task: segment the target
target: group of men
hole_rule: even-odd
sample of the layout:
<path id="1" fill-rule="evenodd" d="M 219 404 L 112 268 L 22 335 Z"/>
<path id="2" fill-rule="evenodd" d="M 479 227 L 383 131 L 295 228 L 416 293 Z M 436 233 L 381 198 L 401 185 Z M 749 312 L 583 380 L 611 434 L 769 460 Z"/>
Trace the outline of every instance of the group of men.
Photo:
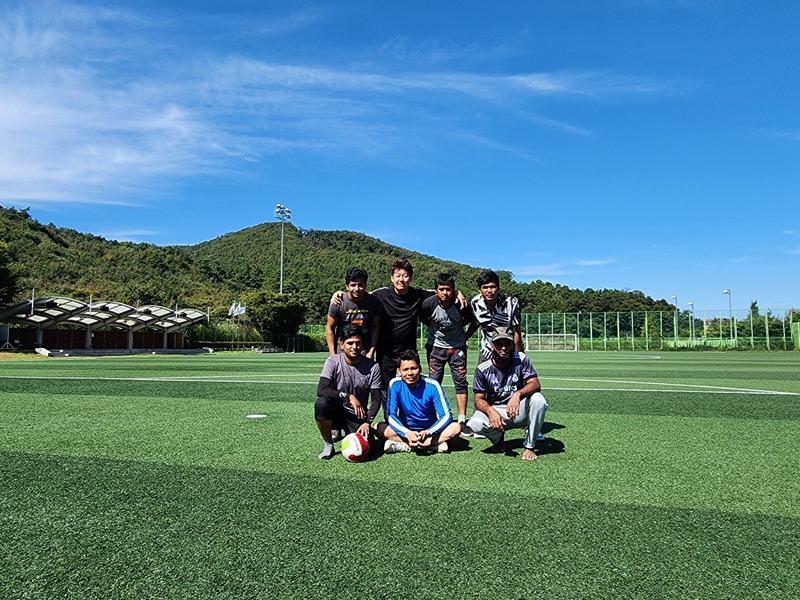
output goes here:
<path id="1" fill-rule="evenodd" d="M 536 371 L 522 350 L 520 328 L 520 307 L 517 299 L 500 291 L 498 274 L 486 270 L 477 279 L 479 293 L 467 302 L 450 274 L 439 274 L 433 291 L 412 287 L 413 267 L 407 260 L 397 259 L 391 265 L 390 285 L 367 293 L 367 273 L 361 268 L 350 268 L 345 275 L 346 292 L 336 292 L 331 299 L 327 320 L 326 333 L 329 354 L 318 383 L 315 418 L 324 445 L 319 459 L 330 459 L 335 455 L 334 441 L 341 430 L 366 436 L 372 448 L 379 447 L 387 453 L 416 451 L 422 453 L 449 452 L 448 442 L 458 436 L 488 438 L 492 445 L 485 451 L 505 453 L 505 429 L 525 428 L 523 460 L 536 460 L 535 445 L 540 436 L 547 406 Z M 467 422 L 467 340 L 480 329 L 481 337 L 479 357 L 473 380 L 474 413 Z M 417 324 L 420 319 L 429 326 L 426 353 L 429 376 L 423 376 L 421 359 L 417 351 Z M 448 364 L 456 392 L 457 420 L 455 420 L 441 385 Z M 382 405 L 385 421 L 375 423 Z"/>

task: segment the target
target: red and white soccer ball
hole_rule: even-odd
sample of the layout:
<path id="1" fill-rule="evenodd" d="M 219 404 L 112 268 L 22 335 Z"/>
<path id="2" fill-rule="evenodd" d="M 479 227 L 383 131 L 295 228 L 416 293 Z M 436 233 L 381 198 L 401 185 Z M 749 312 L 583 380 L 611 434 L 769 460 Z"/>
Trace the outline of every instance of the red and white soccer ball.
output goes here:
<path id="1" fill-rule="evenodd" d="M 369 452 L 369 444 L 367 439 L 361 433 L 356 432 L 347 435 L 342 439 L 341 448 L 342 455 L 350 462 L 359 462 L 365 460 Z"/>

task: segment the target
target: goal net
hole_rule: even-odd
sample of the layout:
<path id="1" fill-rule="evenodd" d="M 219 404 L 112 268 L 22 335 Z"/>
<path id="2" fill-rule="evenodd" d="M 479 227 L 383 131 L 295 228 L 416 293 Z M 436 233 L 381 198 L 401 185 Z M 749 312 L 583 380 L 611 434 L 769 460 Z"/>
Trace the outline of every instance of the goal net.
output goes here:
<path id="1" fill-rule="evenodd" d="M 536 351 L 578 351 L 578 345 L 577 334 L 525 334 L 525 352 Z"/>

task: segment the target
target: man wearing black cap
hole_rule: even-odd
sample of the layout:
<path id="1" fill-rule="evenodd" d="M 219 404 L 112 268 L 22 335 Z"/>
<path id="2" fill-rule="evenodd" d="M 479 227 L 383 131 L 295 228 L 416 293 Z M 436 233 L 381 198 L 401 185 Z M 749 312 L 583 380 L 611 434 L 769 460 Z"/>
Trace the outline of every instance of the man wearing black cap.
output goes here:
<path id="1" fill-rule="evenodd" d="M 491 338 L 491 358 L 480 363 L 476 369 L 473 383 L 475 412 L 467 425 L 477 434 L 485 435 L 494 444 L 486 451 L 499 453 L 505 451 L 504 433 L 506 429 L 525 428 L 523 460 L 533 460 L 537 458 L 534 447 L 541 430 L 548 405 L 540 391 L 541 387 L 537 374 L 525 353 L 514 351 L 515 338 L 513 329 L 503 326 L 494 327 Z"/>

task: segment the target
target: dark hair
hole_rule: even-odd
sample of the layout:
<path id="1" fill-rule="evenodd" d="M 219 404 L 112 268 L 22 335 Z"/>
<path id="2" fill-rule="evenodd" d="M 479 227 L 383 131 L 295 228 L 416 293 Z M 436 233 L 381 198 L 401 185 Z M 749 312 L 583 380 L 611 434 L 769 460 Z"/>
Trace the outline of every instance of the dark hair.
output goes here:
<path id="1" fill-rule="evenodd" d="M 362 327 L 355 325 L 351 323 L 347 323 L 340 328 L 338 332 L 338 338 L 340 342 L 342 342 L 352 337 L 359 336 L 363 342 L 364 337 L 364 332 Z"/>
<path id="2" fill-rule="evenodd" d="M 495 283 L 499 288 L 499 277 L 496 272 L 491 270 L 487 270 L 478 275 L 476 280 L 478 288 L 489 283 Z"/>
<path id="3" fill-rule="evenodd" d="M 448 273 L 440 273 L 435 277 L 434 288 L 442 285 L 450 286 L 454 290 L 456 290 L 455 281 L 452 275 Z"/>
<path id="4" fill-rule="evenodd" d="M 368 275 L 366 271 L 359 267 L 352 267 L 347 270 L 345 278 L 346 284 L 356 280 L 363 280 L 364 284 L 366 285 L 368 279 Z"/>
<path id="5" fill-rule="evenodd" d="M 412 349 L 407 349 L 402 352 L 399 357 L 399 362 L 412 360 L 417 363 L 417 365 L 421 366 L 421 362 L 420 357 L 417 351 Z"/>
<path id="6" fill-rule="evenodd" d="M 413 278 L 413 268 L 411 264 L 408 260 L 404 259 L 394 259 L 391 265 L 391 269 L 390 274 L 394 274 L 395 271 L 400 269 L 404 270 L 408 272 L 410 278 Z"/>

